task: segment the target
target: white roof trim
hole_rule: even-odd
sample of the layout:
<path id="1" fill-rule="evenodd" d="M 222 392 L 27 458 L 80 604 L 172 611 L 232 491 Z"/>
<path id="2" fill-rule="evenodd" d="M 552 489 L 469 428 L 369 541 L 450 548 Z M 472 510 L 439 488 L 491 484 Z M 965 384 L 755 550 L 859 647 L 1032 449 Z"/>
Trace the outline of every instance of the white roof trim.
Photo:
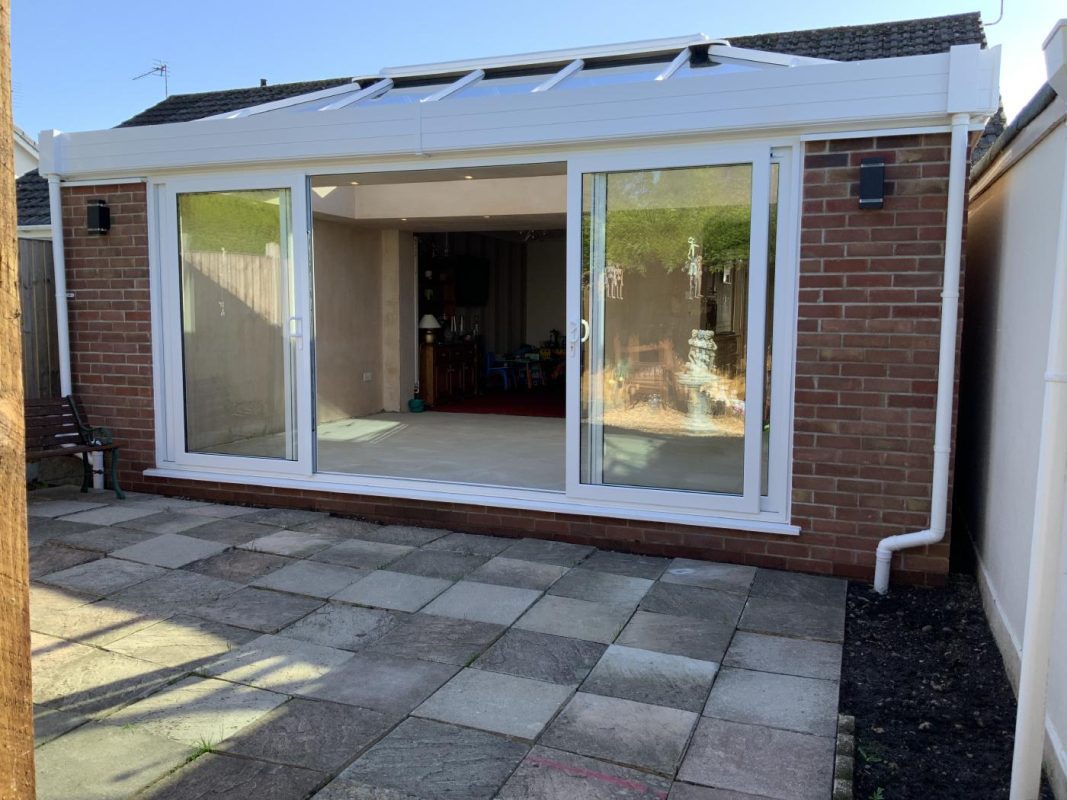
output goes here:
<path id="1" fill-rule="evenodd" d="M 841 63 L 833 60 L 791 55 L 731 46 L 727 43 L 723 45 L 715 43 L 708 48 L 709 57 L 715 60 L 722 59 L 726 60 L 747 61 L 788 67 L 806 65 Z"/>
<path id="2" fill-rule="evenodd" d="M 425 103 L 436 102 L 447 97 L 465 87 L 475 83 L 485 77 L 485 71 L 481 69 L 475 69 L 457 80 L 434 93 L 422 98 L 419 102 Z"/>
<path id="3" fill-rule="evenodd" d="M 351 79 L 348 83 L 333 87 L 257 105 L 204 118 L 197 121 L 241 118 L 305 103 L 318 99 L 322 99 L 335 96 L 339 94 L 352 92 L 354 88 L 358 89 L 358 79 Z"/>
<path id="4" fill-rule="evenodd" d="M 380 72 L 382 76 L 396 78 L 466 73 L 476 69 L 490 70 L 508 67 L 535 66 L 569 62 L 579 59 L 607 58 L 650 53 L 677 51 L 689 46 L 712 43 L 729 44 L 727 40 L 710 38 L 702 33 L 686 36 L 644 40 L 571 49 L 561 49 L 447 62 L 434 62 L 415 65 L 383 68 Z"/>
<path id="5" fill-rule="evenodd" d="M 680 51 L 670 63 L 654 80 L 659 81 L 663 81 L 668 79 L 674 75 L 677 71 L 691 59 L 692 55 L 691 49 L 687 47 Z"/>
<path id="6" fill-rule="evenodd" d="M 379 81 L 365 88 L 326 105 L 319 109 L 321 111 L 331 111 L 346 107 L 365 99 L 376 97 L 390 90 L 393 86 L 393 81 L 387 78 Z"/>

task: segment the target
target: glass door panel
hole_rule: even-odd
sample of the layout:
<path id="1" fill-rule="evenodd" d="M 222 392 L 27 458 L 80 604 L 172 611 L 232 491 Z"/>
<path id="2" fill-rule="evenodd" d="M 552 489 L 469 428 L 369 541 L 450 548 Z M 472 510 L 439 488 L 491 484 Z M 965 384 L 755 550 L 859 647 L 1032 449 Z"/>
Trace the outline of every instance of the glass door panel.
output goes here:
<path id="1" fill-rule="evenodd" d="M 291 192 L 287 188 L 240 191 L 184 193 L 177 195 L 179 271 L 185 446 L 186 452 L 297 461 L 295 377 L 293 242 L 291 232 Z"/>
<path id="2" fill-rule="evenodd" d="M 767 164 L 750 162 L 609 172 L 587 172 L 581 175 L 581 240 L 577 276 L 580 281 L 576 451 L 577 471 L 569 490 L 578 495 L 668 503 L 686 492 L 682 504 L 727 510 L 758 511 L 763 446 L 766 290 L 769 174 Z"/>

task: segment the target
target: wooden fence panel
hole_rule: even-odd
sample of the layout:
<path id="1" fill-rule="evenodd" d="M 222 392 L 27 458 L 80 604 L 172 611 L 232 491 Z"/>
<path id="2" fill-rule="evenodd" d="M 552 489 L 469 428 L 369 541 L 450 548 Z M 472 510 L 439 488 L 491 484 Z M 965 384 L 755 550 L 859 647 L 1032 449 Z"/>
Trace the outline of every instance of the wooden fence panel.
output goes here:
<path id="1" fill-rule="evenodd" d="M 19 238 L 19 262 L 23 356 L 24 397 L 28 399 L 59 396 L 60 391 L 55 299 L 54 270 L 51 241 Z"/>

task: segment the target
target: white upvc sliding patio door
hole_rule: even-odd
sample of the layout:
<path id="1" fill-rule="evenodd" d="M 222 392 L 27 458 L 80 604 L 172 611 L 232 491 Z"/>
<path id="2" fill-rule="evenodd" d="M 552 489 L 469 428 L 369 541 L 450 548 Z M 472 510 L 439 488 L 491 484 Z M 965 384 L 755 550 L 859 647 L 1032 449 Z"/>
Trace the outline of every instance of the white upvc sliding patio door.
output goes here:
<path id="1" fill-rule="evenodd" d="M 247 177 L 184 179 L 157 185 L 157 210 L 160 234 L 160 292 L 164 331 L 165 405 L 166 431 L 165 460 L 190 466 L 310 475 L 312 471 L 311 358 L 305 332 L 309 311 L 306 185 L 303 176 L 288 173 Z"/>
<path id="2" fill-rule="evenodd" d="M 775 300 L 771 266 L 781 231 L 778 214 L 783 155 L 763 145 L 603 154 L 569 161 L 568 185 L 568 368 L 566 484 L 569 497 L 624 505 L 669 507 L 681 511 L 746 515 L 783 510 L 789 411 L 781 373 L 790 371 L 791 348 L 771 347 L 773 332 L 791 330 L 793 325 L 772 324 L 775 312 L 792 314 L 792 304 Z M 791 297 L 791 284 L 778 287 L 781 300 Z"/>

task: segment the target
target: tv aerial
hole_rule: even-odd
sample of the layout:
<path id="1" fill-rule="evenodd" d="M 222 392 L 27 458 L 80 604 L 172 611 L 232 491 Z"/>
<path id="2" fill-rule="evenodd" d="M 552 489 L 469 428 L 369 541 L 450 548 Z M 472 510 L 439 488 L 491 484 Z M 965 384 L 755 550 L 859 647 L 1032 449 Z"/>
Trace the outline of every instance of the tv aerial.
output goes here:
<path id="1" fill-rule="evenodd" d="M 164 83 L 165 97 L 169 97 L 169 78 L 170 70 L 169 66 L 166 62 L 157 59 L 151 69 L 133 78 L 135 80 L 154 75 L 163 79 Z"/>

